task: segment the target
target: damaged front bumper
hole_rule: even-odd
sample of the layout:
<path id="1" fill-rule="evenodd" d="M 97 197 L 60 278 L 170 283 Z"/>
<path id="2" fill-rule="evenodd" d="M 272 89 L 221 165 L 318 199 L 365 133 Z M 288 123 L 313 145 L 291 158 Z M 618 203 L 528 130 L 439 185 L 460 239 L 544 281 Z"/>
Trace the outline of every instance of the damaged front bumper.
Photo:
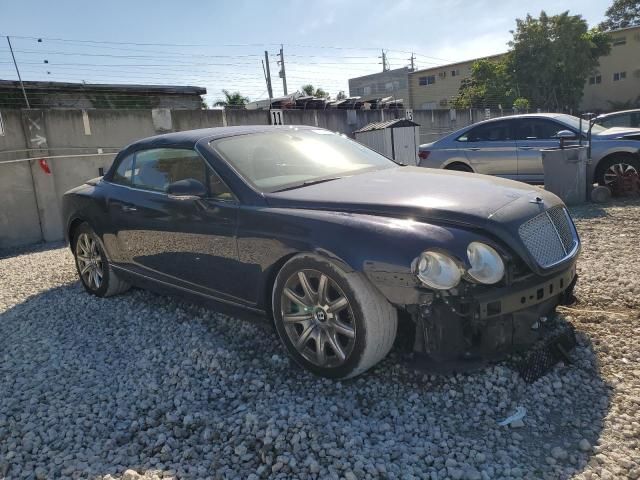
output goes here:
<path id="1" fill-rule="evenodd" d="M 549 278 L 534 276 L 501 288 L 487 288 L 481 293 L 456 296 L 434 296 L 427 302 L 408 307 L 416 326 L 414 351 L 434 362 L 460 362 L 496 360 L 511 353 L 523 351 L 553 334 L 555 309 L 558 305 L 568 303 L 573 297 L 573 289 L 577 279 L 574 261 L 569 267 Z"/>

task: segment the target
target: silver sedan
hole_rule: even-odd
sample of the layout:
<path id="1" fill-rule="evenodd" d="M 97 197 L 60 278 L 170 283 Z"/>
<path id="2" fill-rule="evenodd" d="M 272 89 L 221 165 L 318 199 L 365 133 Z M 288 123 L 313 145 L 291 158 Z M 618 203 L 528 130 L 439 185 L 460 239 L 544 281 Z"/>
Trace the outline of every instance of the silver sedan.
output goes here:
<path id="1" fill-rule="evenodd" d="M 540 150 L 558 147 L 560 137 L 569 137 L 573 143 L 577 143 L 579 130 L 585 143 L 589 124 L 573 116 L 564 114 L 542 113 L 502 117 L 481 122 L 465 127 L 434 142 L 421 145 L 419 153 L 419 166 L 466 171 L 499 176 L 531 183 L 544 183 L 544 174 Z M 594 183 L 611 186 L 623 176 L 632 173 L 640 173 L 640 128 L 606 128 L 594 124 L 592 131 L 592 155 L 591 169 Z"/>

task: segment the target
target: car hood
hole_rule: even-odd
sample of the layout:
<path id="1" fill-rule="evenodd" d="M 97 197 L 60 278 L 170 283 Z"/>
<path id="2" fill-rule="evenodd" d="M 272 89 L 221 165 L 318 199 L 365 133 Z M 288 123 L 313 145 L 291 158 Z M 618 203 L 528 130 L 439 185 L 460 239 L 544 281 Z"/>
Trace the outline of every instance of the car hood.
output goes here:
<path id="1" fill-rule="evenodd" d="M 547 208 L 561 202 L 556 196 L 537 187 L 509 180 L 477 174 L 416 167 L 399 167 L 354 175 L 327 182 L 278 193 L 266 194 L 268 205 L 275 207 L 312 209 L 388 216 L 487 228 L 492 219 L 498 218 L 497 213 L 513 203 L 519 205 L 516 217 L 528 217 L 540 211 L 540 204 L 534 205 L 531 201 L 538 197 Z M 517 221 L 512 211 L 508 217 Z"/>
<path id="2" fill-rule="evenodd" d="M 636 140 L 640 140 L 640 129 L 636 128 L 626 127 L 612 127 L 600 133 L 594 135 L 594 138 L 601 139 L 615 139 Z"/>

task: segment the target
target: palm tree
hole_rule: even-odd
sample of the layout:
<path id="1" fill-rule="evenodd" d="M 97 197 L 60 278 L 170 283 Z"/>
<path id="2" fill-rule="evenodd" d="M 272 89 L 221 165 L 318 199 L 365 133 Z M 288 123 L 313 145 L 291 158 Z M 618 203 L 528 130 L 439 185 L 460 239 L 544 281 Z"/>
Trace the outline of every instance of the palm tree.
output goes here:
<path id="1" fill-rule="evenodd" d="M 326 98 L 330 95 L 321 88 L 317 88 L 317 89 L 311 84 L 306 84 L 301 87 L 302 92 L 303 92 L 307 95 L 316 97 L 317 98 Z"/>
<path id="2" fill-rule="evenodd" d="M 232 93 L 227 90 L 223 89 L 222 91 L 225 97 L 225 100 L 219 100 L 214 103 L 214 106 L 224 106 L 222 107 L 231 106 L 243 106 L 250 101 L 248 97 L 244 97 L 241 93 L 237 91 Z"/>

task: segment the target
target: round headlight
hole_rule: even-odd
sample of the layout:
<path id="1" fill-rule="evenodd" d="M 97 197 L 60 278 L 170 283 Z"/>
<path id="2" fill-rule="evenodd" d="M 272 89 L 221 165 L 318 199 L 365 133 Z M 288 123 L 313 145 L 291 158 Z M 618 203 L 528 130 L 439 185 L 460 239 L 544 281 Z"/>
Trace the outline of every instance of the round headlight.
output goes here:
<path id="1" fill-rule="evenodd" d="M 480 283 L 487 284 L 492 284 L 496 283 L 502 279 L 504 275 L 504 264 L 502 259 L 495 249 L 488 245 L 478 242 L 471 242 L 466 250 L 471 267 L 467 272 L 471 278 Z"/>
<path id="2" fill-rule="evenodd" d="M 424 284 L 432 288 L 443 290 L 451 289 L 460 283 L 461 276 L 461 270 L 453 259 L 447 255 L 439 252 L 431 251 L 427 251 L 422 253 L 419 259 L 417 267 L 417 276 Z"/>

